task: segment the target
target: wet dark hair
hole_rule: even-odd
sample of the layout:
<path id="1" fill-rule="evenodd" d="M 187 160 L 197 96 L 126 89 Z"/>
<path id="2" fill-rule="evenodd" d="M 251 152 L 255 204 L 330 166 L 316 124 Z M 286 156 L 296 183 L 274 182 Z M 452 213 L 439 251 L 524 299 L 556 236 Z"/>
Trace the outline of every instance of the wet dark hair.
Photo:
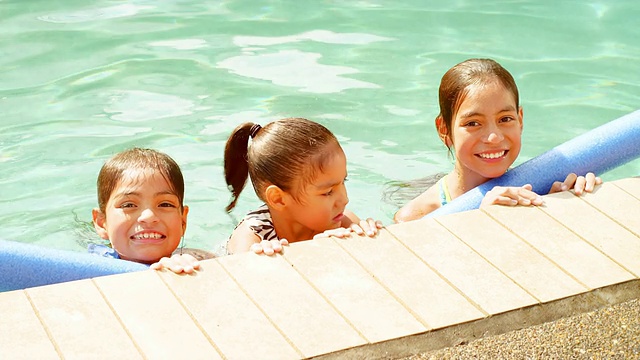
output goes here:
<path id="1" fill-rule="evenodd" d="M 519 94 L 515 81 L 510 73 L 498 63 L 491 59 L 468 59 L 454 66 L 445 73 L 442 78 L 439 89 L 439 98 L 440 114 L 437 116 L 442 118 L 447 130 L 447 136 L 450 140 L 453 117 L 462 103 L 468 92 L 468 88 L 472 85 L 489 83 L 497 81 L 506 89 L 512 93 L 516 102 L 516 107 L 519 108 Z"/>
<path id="2" fill-rule="evenodd" d="M 182 173 L 177 163 L 169 156 L 163 153 L 153 149 L 131 148 L 115 155 L 104 163 L 99 173 L 97 181 L 97 191 L 99 208 L 102 213 L 106 213 L 106 205 L 111 195 L 118 183 L 122 178 L 125 171 L 132 169 L 147 169 L 159 172 L 165 179 L 179 200 L 181 210 L 183 208 L 184 190 L 184 181 Z"/>
<path id="3" fill-rule="evenodd" d="M 333 153 L 322 150 L 331 145 L 336 146 L 341 149 L 337 139 L 327 128 L 320 124 L 303 118 L 287 118 L 274 121 L 262 127 L 254 123 L 248 122 L 240 125 L 234 129 L 226 143 L 224 157 L 224 170 L 226 183 L 232 194 L 232 198 L 225 211 L 230 212 L 235 206 L 238 198 L 246 183 L 247 177 L 251 179 L 257 197 L 264 201 L 263 194 L 266 187 L 272 184 L 296 196 L 302 187 L 314 178 L 331 158 Z M 249 137 L 253 139 L 249 145 Z"/>

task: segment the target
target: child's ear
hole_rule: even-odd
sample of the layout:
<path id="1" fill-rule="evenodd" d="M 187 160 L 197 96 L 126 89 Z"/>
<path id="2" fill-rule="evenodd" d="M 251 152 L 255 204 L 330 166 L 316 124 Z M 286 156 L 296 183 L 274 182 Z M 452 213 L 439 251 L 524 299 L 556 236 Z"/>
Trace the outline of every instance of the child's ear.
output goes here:
<path id="1" fill-rule="evenodd" d="M 520 124 L 521 132 L 523 129 L 523 108 L 521 105 L 518 110 L 519 124 Z"/>
<path id="2" fill-rule="evenodd" d="M 182 223 L 182 233 L 183 237 L 186 231 L 187 223 L 187 216 L 189 211 L 189 207 L 185 205 L 184 207 L 183 205 Z"/>
<path id="3" fill-rule="evenodd" d="M 103 239 L 108 240 L 109 238 L 108 233 L 106 227 L 106 216 L 98 208 L 94 208 L 92 211 L 93 224 L 97 234 Z"/>
<path id="4" fill-rule="evenodd" d="M 440 115 L 436 117 L 435 122 L 436 128 L 438 132 L 440 138 L 447 147 L 450 147 L 452 144 L 446 125 L 442 116 Z"/>
<path id="5" fill-rule="evenodd" d="M 271 185 L 266 188 L 265 193 L 265 201 L 270 208 L 277 210 L 282 210 L 286 205 L 286 193 L 276 185 Z"/>

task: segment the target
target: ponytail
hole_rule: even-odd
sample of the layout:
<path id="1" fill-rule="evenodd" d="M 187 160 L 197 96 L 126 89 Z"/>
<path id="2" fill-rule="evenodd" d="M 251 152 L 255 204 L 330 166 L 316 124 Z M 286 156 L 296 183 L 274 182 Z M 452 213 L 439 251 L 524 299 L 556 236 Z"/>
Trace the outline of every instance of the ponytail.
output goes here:
<path id="1" fill-rule="evenodd" d="M 231 202 L 226 206 L 226 211 L 230 212 L 235 206 L 239 196 L 245 185 L 248 175 L 248 141 L 256 124 L 252 123 L 243 123 L 234 129 L 226 143 L 224 155 L 224 173 L 227 186 L 232 195 Z"/>
<path id="2" fill-rule="evenodd" d="M 333 144 L 339 146 L 337 139 L 327 128 L 315 122 L 302 118 L 286 118 L 268 123 L 264 127 L 250 122 L 239 125 L 231 134 L 225 146 L 224 165 L 225 179 L 232 197 L 225 211 L 230 212 L 235 206 L 239 196 L 249 176 L 257 197 L 265 202 L 264 189 L 270 185 L 274 185 L 285 191 L 289 191 L 295 196 L 302 187 L 304 183 L 314 177 L 317 171 L 321 171 L 328 158 L 322 150 L 326 145 Z M 249 147 L 249 138 L 253 139 Z"/>

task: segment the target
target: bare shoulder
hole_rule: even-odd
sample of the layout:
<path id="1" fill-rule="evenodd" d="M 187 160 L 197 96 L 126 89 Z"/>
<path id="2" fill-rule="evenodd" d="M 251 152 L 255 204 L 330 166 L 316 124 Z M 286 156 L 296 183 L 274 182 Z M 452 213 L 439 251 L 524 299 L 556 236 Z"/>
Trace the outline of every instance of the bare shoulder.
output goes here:
<path id="1" fill-rule="evenodd" d="M 446 175 L 446 173 L 440 172 L 424 177 L 407 181 L 392 181 L 387 183 L 383 189 L 382 194 L 382 200 L 386 203 L 393 205 L 399 208 L 426 191 Z"/>
<path id="2" fill-rule="evenodd" d="M 344 212 L 344 216 L 341 222 L 341 226 L 346 228 L 350 226 L 351 224 L 360 222 L 360 218 L 354 213 L 351 211 L 345 208 Z"/>
<path id="3" fill-rule="evenodd" d="M 394 221 L 398 223 L 419 219 L 431 212 L 436 210 L 441 206 L 439 192 L 437 186 L 433 186 L 409 202 L 397 211 L 394 217 Z"/>
<path id="4" fill-rule="evenodd" d="M 245 252 L 249 251 L 251 246 L 255 243 L 259 243 L 260 239 L 254 232 L 246 221 L 241 222 L 233 232 L 231 236 L 227 245 L 227 252 L 231 254 Z"/>

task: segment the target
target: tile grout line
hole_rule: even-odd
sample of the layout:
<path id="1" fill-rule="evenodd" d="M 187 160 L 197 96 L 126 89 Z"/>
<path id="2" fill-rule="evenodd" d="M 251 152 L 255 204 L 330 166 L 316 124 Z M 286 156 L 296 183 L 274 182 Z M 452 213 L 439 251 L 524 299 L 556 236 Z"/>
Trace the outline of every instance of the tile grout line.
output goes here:
<path id="1" fill-rule="evenodd" d="M 244 294 L 265 317 L 269 322 L 281 335 L 290 346 L 303 358 L 307 357 L 293 342 L 285 333 L 274 321 L 268 314 L 259 304 L 245 289 L 240 283 L 224 265 L 216 258 L 216 262 L 228 276 L 238 287 Z"/>
<path id="2" fill-rule="evenodd" d="M 414 251 L 406 244 L 397 237 L 391 230 L 387 230 L 398 243 L 405 248 L 439 277 L 448 285 L 458 293 L 486 317 L 492 316 L 491 314 L 483 308 L 466 294 L 436 269 Z"/>
<path id="3" fill-rule="evenodd" d="M 501 269 L 499 268 L 476 250 L 466 242 L 459 237 L 435 218 L 434 217 L 434 221 L 445 229 L 455 237 L 463 244 L 489 264 L 492 267 L 498 271 L 513 283 L 520 288 L 526 293 L 532 297 L 539 305 L 543 302 L 536 296 L 517 282 L 510 276 Z"/>
<path id="4" fill-rule="evenodd" d="M 617 265 L 638 279 L 639 276 L 619 262 L 614 259 L 609 255 L 592 243 L 587 239 L 583 237 L 554 217 L 542 208 L 540 209 L 546 215 L 567 229 L 576 236 L 583 241 Z M 631 234 L 640 239 L 640 236 L 636 234 L 625 226 L 611 217 L 606 213 L 602 211 L 598 208 L 581 197 L 580 196 L 576 196 L 579 200 L 585 203 L 600 213 L 607 218 L 611 220 L 622 228 L 627 231 Z"/>
<path id="5" fill-rule="evenodd" d="M 281 256 L 287 263 L 291 265 L 291 268 L 302 277 L 304 281 L 308 283 L 319 296 L 335 311 L 348 323 L 357 334 L 369 344 L 372 343 L 342 312 L 338 309 L 336 305 L 331 302 L 307 277 L 302 274 L 292 262 L 286 257 L 285 252 L 283 252 Z"/>
<path id="6" fill-rule="evenodd" d="M 612 182 L 610 183 L 614 185 L 617 187 L 628 194 L 632 197 L 640 201 L 640 197 L 638 197 L 617 184 L 617 181 Z"/>
<path id="7" fill-rule="evenodd" d="M 601 308 L 603 304 L 607 306 L 638 298 L 640 279 L 633 279 L 625 282 L 587 292 L 580 293 L 567 297 L 555 299 L 543 305 L 535 304 L 513 309 L 487 317 L 471 321 L 456 324 L 425 333 L 394 339 L 373 344 L 367 348 L 355 347 L 336 351 L 330 354 L 318 356 L 317 359 L 329 360 L 356 359 L 381 359 L 380 353 L 400 342 L 403 349 L 409 341 L 418 352 L 430 352 L 449 347 L 455 347 L 461 344 L 521 329 L 522 327 L 508 319 L 512 315 L 525 322 L 527 328 L 551 321 L 581 313 L 589 312 Z M 429 342 L 430 336 L 434 334 L 445 341 Z M 410 354 L 402 354 L 403 358 L 410 356 L 412 360 L 416 356 L 415 351 Z M 618 294 L 628 294 L 619 297 L 612 298 L 608 295 L 616 295 Z M 390 356 L 383 359 L 391 359 Z"/>
<path id="8" fill-rule="evenodd" d="M 54 339 L 50 329 L 46 324 L 40 313 L 29 294 L 26 288 L 22 290 L 22 291 L 30 305 L 47 336 L 54 348 L 54 349 L 60 358 L 63 359 L 65 358 L 63 353 L 56 341 Z"/>
<path id="9" fill-rule="evenodd" d="M 509 227 L 498 219 L 489 213 L 482 209 L 481 209 L 485 214 L 496 222 L 505 229 L 515 236 L 522 242 L 539 254 L 564 273 L 588 291 L 592 290 L 594 289 L 584 283 L 563 267 L 555 261 L 549 257 L 543 252 L 521 236 L 521 235 L 514 231 Z M 546 215 L 550 217 L 557 222 L 560 222 L 543 211 L 541 208 L 537 207 L 535 209 L 542 211 Z M 565 228 L 567 227 L 563 225 Z"/>
<path id="10" fill-rule="evenodd" d="M 600 212 L 604 215 L 618 224 L 626 230 L 637 237 L 640 238 L 640 234 L 628 228 L 606 212 L 597 207 L 593 204 L 585 199 L 584 200 L 581 196 L 580 198 L 592 207 Z M 614 185 L 616 184 L 614 183 L 611 184 L 615 186 L 619 189 L 627 194 L 629 194 L 632 198 L 637 199 L 637 198 L 618 186 Z"/>
<path id="11" fill-rule="evenodd" d="M 107 297 L 102 290 L 95 280 L 95 278 L 91 278 L 91 281 L 115 317 L 120 325 L 127 335 L 132 342 L 134 346 L 142 357 L 144 359 L 148 359 L 144 353 L 137 342 L 132 335 L 129 330 L 124 323 L 113 307 L 111 303 L 109 302 Z"/>
<path id="12" fill-rule="evenodd" d="M 337 241 L 335 237 L 330 238 L 349 255 L 365 272 L 372 276 L 372 278 L 400 304 L 419 322 L 428 330 L 434 329 L 429 324 L 401 299 L 377 277 L 372 273 L 346 248 Z"/>
<path id="13" fill-rule="evenodd" d="M 165 280 L 163 276 L 161 276 L 158 272 L 163 270 L 153 270 L 160 279 L 163 284 L 164 284 L 180 305 L 192 320 L 193 322 L 205 337 L 207 340 L 223 359 L 227 359 L 227 358 L 216 344 L 214 340 L 213 340 L 193 314 L 182 300 L 174 291 Z"/>

